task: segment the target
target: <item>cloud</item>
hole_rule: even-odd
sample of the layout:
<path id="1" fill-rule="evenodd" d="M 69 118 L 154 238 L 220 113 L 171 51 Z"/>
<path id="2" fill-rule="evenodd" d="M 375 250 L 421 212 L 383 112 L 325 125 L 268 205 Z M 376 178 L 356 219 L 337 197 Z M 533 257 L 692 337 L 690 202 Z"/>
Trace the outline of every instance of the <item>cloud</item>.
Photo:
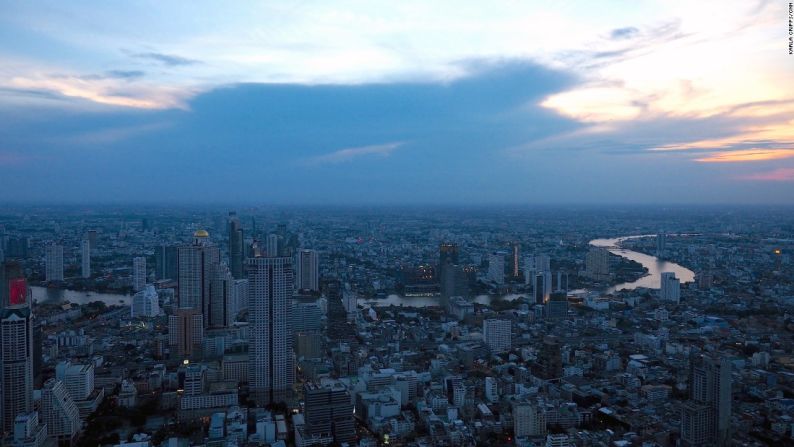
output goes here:
<path id="1" fill-rule="evenodd" d="M 152 60 L 168 66 L 185 66 L 199 64 L 200 61 L 175 55 L 155 52 L 147 52 L 143 53 L 136 53 L 132 55 L 137 58 Z"/>
<path id="2" fill-rule="evenodd" d="M 775 160 L 785 159 L 794 157 L 794 149 L 751 149 L 749 150 L 739 150 L 714 152 L 700 158 L 696 158 L 694 161 L 706 163 L 730 163 L 749 162 Z"/>
<path id="3" fill-rule="evenodd" d="M 624 27 L 622 28 L 617 28 L 612 30 L 610 34 L 610 39 L 616 40 L 629 39 L 636 36 L 640 31 L 637 27 Z"/>
<path id="4" fill-rule="evenodd" d="M 329 153 L 310 158 L 307 162 L 312 165 L 333 164 L 350 161 L 365 156 L 371 156 L 388 157 L 398 148 L 404 144 L 403 142 L 394 142 L 384 144 L 345 148 Z"/>
<path id="5" fill-rule="evenodd" d="M 779 168 L 770 171 L 760 172 L 752 174 L 743 175 L 738 177 L 741 180 L 772 182 L 794 182 L 794 168 Z"/>

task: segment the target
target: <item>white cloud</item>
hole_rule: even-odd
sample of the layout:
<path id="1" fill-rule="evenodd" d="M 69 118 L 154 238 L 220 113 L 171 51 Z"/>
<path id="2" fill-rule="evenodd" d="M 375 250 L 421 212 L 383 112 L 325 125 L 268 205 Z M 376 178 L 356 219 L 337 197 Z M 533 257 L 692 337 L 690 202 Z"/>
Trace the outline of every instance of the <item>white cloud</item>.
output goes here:
<path id="1" fill-rule="evenodd" d="M 404 144 L 401 142 L 394 142 L 390 143 L 358 147 L 345 148 L 326 154 L 314 157 L 307 160 L 307 164 L 314 165 L 335 164 L 350 161 L 357 158 L 368 156 L 388 157 L 398 148 Z"/>

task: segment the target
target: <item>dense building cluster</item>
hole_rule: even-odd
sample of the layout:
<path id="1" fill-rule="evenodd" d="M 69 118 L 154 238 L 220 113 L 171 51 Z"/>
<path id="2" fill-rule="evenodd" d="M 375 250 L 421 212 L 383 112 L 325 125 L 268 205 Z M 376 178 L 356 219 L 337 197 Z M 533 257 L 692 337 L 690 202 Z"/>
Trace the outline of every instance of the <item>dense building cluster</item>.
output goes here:
<path id="1" fill-rule="evenodd" d="M 794 215 L 785 210 L 761 209 L 468 209 L 244 209 L 232 212 L 204 209 L 85 210 L 22 208 L 9 210 L 0 219 L 0 430 L 2 445 L 33 447 L 61 445 L 190 446 L 463 446 L 486 445 L 551 446 L 687 446 L 784 445 L 794 440 Z"/>

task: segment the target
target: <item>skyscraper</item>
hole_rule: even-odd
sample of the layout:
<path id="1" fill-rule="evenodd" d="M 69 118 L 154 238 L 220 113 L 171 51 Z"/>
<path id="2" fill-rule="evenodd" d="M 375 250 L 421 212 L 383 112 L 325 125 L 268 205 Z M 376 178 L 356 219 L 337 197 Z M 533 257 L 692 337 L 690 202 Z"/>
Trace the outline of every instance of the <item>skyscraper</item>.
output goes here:
<path id="1" fill-rule="evenodd" d="M 232 325 L 236 316 L 236 304 L 233 299 L 234 295 L 234 279 L 228 267 L 224 264 L 220 264 L 216 269 L 210 281 L 210 300 L 208 320 L 209 327 L 218 328 L 228 327 Z"/>
<path id="2" fill-rule="evenodd" d="M 0 429 L 4 432 L 12 431 L 16 416 L 33 410 L 33 358 L 34 354 L 33 343 L 33 317 L 30 303 L 28 299 L 23 302 L 0 309 Z"/>
<path id="3" fill-rule="evenodd" d="M 517 241 L 512 244 L 512 259 L 511 257 L 512 265 L 512 269 L 511 273 L 514 279 L 520 277 L 520 245 Z"/>
<path id="4" fill-rule="evenodd" d="M 295 254 L 295 281 L 297 290 L 307 290 L 315 292 L 319 292 L 319 257 L 318 252 L 314 250 L 302 249 Z"/>
<path id="5" fill-rule="evenodd" d="M 90 242 L 86 239 L 81 240 L 81 272 L 83 278 L 91 278 L 91 259 Z"/>
<path id="6" fill-rule="evenodd" d="M 691 399 L 682 406 L 681 429 L 681 439 L 685 445 L 701 445 L 705 444 L 723 446 L 728 444 L 731 438 L 732 387 L 731 366 L 730 360 L 726 357 L 709 356 L 690 359 L 689 390 Z"/>
<path id="7" fill-rule="evenodd" d="M 258 405 L 285 401 L 292 386 L 293 374 L 292 370 L 292 345 L 288 311 L 289 304 L 293 291 L 293 272 L 290 257 L 256 257 L 247 259 L 248 276 L 249 346 L 249 386 L 253 397 Z"/>
<path id="8" fill-rule="evenodd" d="M 0 309 L 13 305 L 21 304 L 27 301 L 27 283 L 23 275 L 21 264 L 15 261 L 9 260 L 0 263 Z"/>
<path id="9" fill-rule="evenodd" d="M 674 272 L 664 272 L 661 274 L 660 293 L 660 300 L 669 301 L 679 304 L 680 302 L 680 280 L 676 278 Z"/>
<path id="10" fill-rule="evenodd" d="M 155 275 L 157 279 L 165 279 L 178 280 L 178 272 L 177 267 L 178 263 L 177 246 L 163 244 L 155 247 Z"/>
<path id="11" fill-rule="evenodd" d="M 662 258 L 665 256 L 666 236 L 665 232 L 660 231 L 656 237 L 656 256 Z"/>
<path id="12" fill-rule="evenodd" d="M 533 287 L 533 296 L 536 304 L 544 304 L 549 300 L 552 289 L 552 276 L 550 271 L 538 271 L 535 276 Z"/>
<path id="13" fill-rule="evenodd" d="M 63 281 L 64 277 L 63 270 L 63 246 L 54 242 L 47 245 L 45 249 L 45 275 L 46 281 Z"/>
<path id="14" fill-rule="evenodd" d="M 220 262 L 220 252 L 218 247 L 209 241 L 209 234 L 204 230 L 199 230 L 194 233 L 193 242 L 189 245 L 183 245 L 178 248 L 178 279 L 179 307 L 196 309 L 203 317 L 205 328 L 209 324 L 210 288 L 210 282 Z"/>
<path id="15" fill-rule="evenodd" d="M 135 257 L 133 260 L 133 282 L 133 290 L 137 292 L 141 290 L 145 287 L 147 278 L 146 271 L 146 257 Z"/>
<path id="16" fill-rule="evenodd" d="M 268 257 L 279 257 L 279 236 L 276 234 L 268 234 L 266 242 L 266 253 Z"/>
<path id="17" fill-rule="evenodd" d="M 245 277 L 243 262 L 244 262 L 244 235 L 243 230 L 236 212 L 230 212 L 228 225 L 229 235 L 229 264 L 232 275 L 234 279 L 241 279 Z"/>

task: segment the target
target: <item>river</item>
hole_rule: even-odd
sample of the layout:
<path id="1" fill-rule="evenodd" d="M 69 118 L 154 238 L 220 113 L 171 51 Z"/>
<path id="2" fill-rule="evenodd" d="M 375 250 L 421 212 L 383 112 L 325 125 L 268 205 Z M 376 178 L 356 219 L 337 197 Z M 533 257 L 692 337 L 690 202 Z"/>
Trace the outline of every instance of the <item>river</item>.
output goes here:
<path id="1" fill-rule="evenodd" d="M 641 287 L 655 289 L 659 289 L 662 272 L 674 272 L 682 283 L 692 282 L 694 278 L 694 272 L 678 264 L 660 260 L 654 256 L 626 249 L 620 247 L 620 243 L 626 240 L 648 237 L 655 237 L 655 235 L 637 235 L 606 239 L 597 239 L 590 241 L 590 245 L 607 249 L 614 254 L 638 262 L 648 269 L 648 274 L 634 281 L 615 285 L 607 289 L 606 294 L 625 289 L 632 290 Z M 127 295 L 56 289 L 51 289 L 32 285 L 31 290 L 34 301 L 41 303 L 54 303 L 67 301 L 79 304 L 84 304 L 94 301 L 101 301 L 109 305 L 129 305 L 132 299 L 132 295 Z M 389 305 L 412 307 L 426 307 L 439 305 L 440 297 L 405 297 L 391 293 L 386 299 L 359 299 L 360 303 L 366 306 L 384 307 Z M 488 305 L 497 300 L 511 301 L 526 295 L 518 294 L 510 294 L 505 296 L 483 295 L 478 295 L 471 301 L 484 305 Z"/>
<path id="2" fill-rule="evenodd" d="M 648 274 L 634 281 L 615 285 L 607 289 L 604 293 L 611 293 L 625 289 L 632 290 L 639 288 L 643 288 L 660 289 L 661 273 L 666 272 L 673 272 L 682 283 L 694 282 L 694 272 L 676 263 L 661 260 L 654 256 L 619 247 L 623 241 L 640 238 L 655 237 L 655 234 L 645 235 L 628 236 L 609 239 L 597 239 L 590 241 L 590 245 L 606 249 L 611 253 L 639 263 L 648 270 Z"/>
<path id="3" fill-rule="evenodd" d="M 60 289 L 54 289 L 37 286 L 30 286 L 32 297 L 35 302 L 49 304 L 68 301 L 69 302 L 79 304 L 85 304 L 95 301 L 101 301 L 108 305 L 129 305 L 132 300 L 132 296 L 119 294 L 91 292 Z"/>

